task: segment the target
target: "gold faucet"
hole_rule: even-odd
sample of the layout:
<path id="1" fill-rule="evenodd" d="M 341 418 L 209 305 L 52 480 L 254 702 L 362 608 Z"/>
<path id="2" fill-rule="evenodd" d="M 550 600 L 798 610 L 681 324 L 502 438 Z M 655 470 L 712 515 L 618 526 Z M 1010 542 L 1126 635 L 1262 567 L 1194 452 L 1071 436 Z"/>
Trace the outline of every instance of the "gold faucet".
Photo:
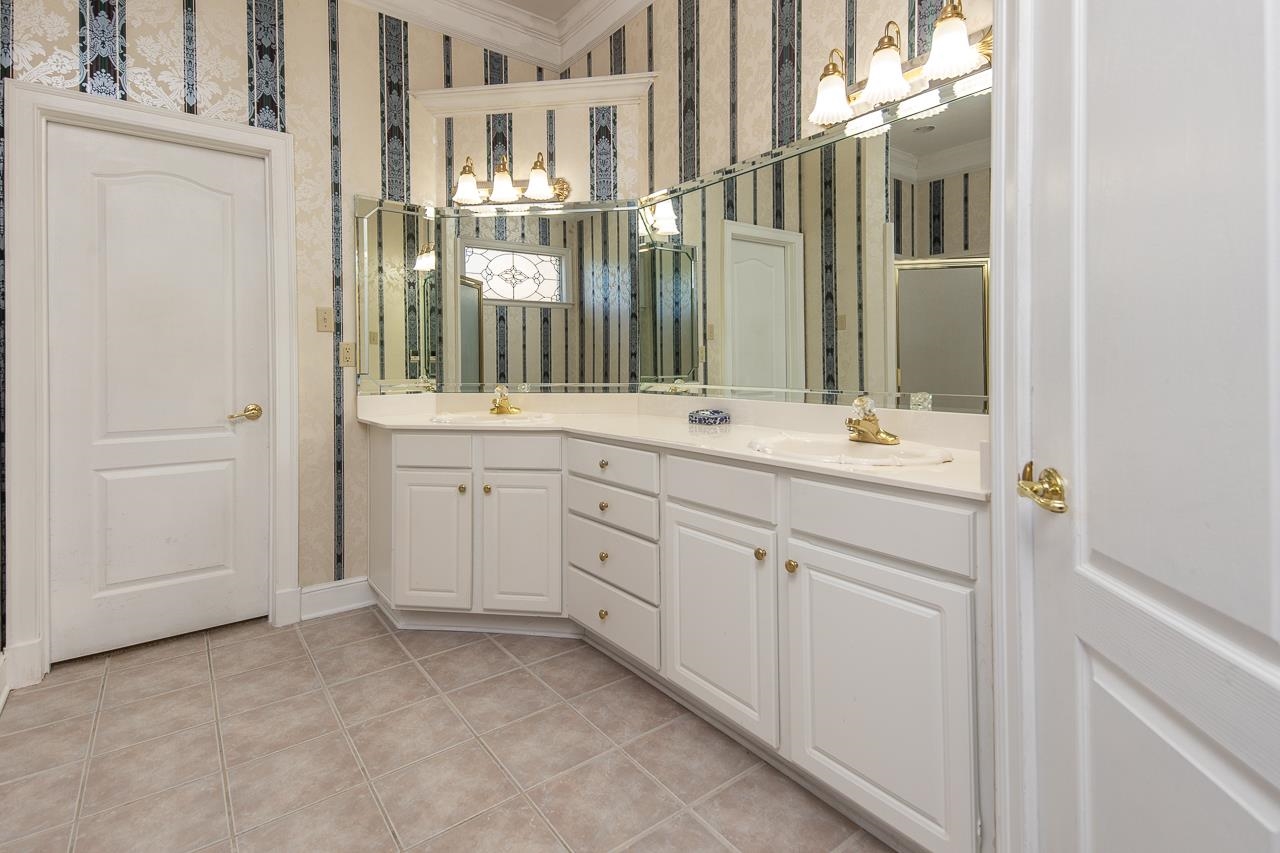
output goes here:
<path id="1" fill-rule="evenodd" d="M 845 424 L 850 433 L 850 441 L 887 445 L 896 445 L 900 443 L 899 437 L 881 429 L 878 417 L 875 413 L 875 406 L 870 397 L 864 394 L 857 397 L 852 404 L 854 416 L 846 419 Z"/>
<path id="2" fill-rule="evenodd" d="M 500 415 L 506 415 L 519 414 L 522 410 L 518 407 L 512 406 L 508 394 L 508 390 L 506 386 L 502 385 L 495 386 L 496 397 L 492 401 L 492 407 L 489 414 Z"/>

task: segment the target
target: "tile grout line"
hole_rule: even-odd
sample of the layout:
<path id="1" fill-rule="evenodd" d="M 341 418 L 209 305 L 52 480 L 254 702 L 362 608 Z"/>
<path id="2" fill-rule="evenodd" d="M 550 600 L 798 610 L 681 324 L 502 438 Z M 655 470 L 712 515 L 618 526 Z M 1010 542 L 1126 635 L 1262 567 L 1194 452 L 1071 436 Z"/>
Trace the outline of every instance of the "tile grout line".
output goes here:
<path id="1" fill-rule="evenodd" d="M 213 648 L 206 632 L 206 645 L 210 682 L 210 687 L 215 735 L 220 768 L 220 776 L 224 808 L 224 815 L 232 851 L 238 850 L 230 791 L 229 769 L 225 751 L 222 730 L 222 722 L 219 707 L 217 686 L 212 657 Z"/>
<path id="2" fill-rule="evenodd" d="M 103 677 L 99 687 L 99 695 L 95 709 L 79 787 L 68 840 L 68 853 L 74 850 L 78 839 L 78 835 L 92 759 L 92 755 L 104 702 L 106 689 L 110 672 L 109 664 L 104 670 Z"/>

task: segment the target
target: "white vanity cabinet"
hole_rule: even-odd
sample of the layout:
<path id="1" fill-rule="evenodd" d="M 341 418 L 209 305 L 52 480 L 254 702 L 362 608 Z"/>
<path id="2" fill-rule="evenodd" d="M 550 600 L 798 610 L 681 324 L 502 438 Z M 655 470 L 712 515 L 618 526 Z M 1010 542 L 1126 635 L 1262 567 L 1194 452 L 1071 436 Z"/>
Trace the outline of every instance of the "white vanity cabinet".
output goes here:
<path id="1" fill-rule="evenodd" d="M 562 509 L 562 476 L 558 473 L 485 470 L 481 492 L 482 542 L 482 603 L 485 610 L 559 614 L 562 608 L 561 595 L 562 555 L 561 543 Z"/>
<path id="2" fill-rule="evenodd" d="M 471 481 L 471 470 L 440 470 L 400 468 L 393 473 L 392 589 L 392 599 L 398 606 L 469 610 L 472 604 L 472 501 L 468 487 Z"/>

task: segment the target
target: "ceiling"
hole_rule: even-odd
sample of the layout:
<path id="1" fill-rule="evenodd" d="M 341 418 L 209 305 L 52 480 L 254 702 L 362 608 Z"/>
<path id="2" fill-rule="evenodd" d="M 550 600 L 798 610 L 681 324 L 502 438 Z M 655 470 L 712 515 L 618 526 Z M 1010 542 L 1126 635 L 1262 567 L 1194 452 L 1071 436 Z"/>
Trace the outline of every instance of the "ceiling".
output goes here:
<path id="1" fill-rule="evenodd" d="M 991 97 L 987 95 L 975 95 L 952 101 L 944 112 L 938 115 L 921 118 L 907 118 L 891 125 L 890 133 L 892 150 L 906 152 L 920 158 L 936 155 L 954 148 L 983 140 L 989 144 L 991 137 Z M 930 126 L 933 131 L 919 132 Z"/>
<path id="2" fill-rule="evenodd" d="M 582 0 L 506 0 L 509 4 L 535 15 L 557 22 L 569 17 L 571 12 L 578 6 L 582 5 Z"/>

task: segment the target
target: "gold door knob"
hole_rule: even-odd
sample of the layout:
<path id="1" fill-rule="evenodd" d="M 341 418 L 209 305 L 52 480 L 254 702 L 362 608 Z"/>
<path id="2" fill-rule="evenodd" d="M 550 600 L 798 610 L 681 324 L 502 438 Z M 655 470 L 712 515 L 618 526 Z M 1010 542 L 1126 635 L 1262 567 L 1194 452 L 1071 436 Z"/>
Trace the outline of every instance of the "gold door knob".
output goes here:
<path id="1" fill-rule="evenodd" d="M 609 559 L 609 555 L 607 551 L 602 551 L 598 554 L 600 563 L 605 563 Z"/>
<path id="2" fill-rule="evenodd" d="M 230 421 L 235 421 L 241 419 L 252 421 L 258 420 L 263 415 L 263 409 L 259 404 L 251 403 L 245 406 L 242 412 L 230 414 L 226 417 Z"/>
<path id="3" fill-rule="evenodd" d="M 755 559 L 758 561 L 764 561 L 767 557 L 767 553 L 766 549 L 762 548 L 756 548 L 754 552 Z"/>
<path id="4" fill-rule="evenodd" d="M 787 572 L 791 574 L 795 574 L 798 570 L 799 566 L 798 562 L 794 560 L 787 560 L 784 565 Z"/>
<path id="5" fill-rule="evenodd" d="M 1040 507 L 1052 513 L 1065 513 L 1069 509 L 1065 500 L 1065 481 L 1057 470 L 1051 467 L 1043 469 L 1038 480 L 1033 480 L 1034 472 L 1034 464 L 1030 460 L 1024 467 L 1017 485 L 1018 495 L 1031 499 Z"/>
<path id="6" fill-rule="evenodd" d="M 609 464 L 608 460 L 604 459 L 601 459 L 598 464 L 598 466 L 602 471 L 608 468 Z"/>
<path id="7" fill-rule="evenodd" d="M 456 488 L 460 494 L 466 494 L 467 490 L 467 486 L 465 484 L 461 484 Z"/>
<path id="8" fill-rule="evenodd" d="M 492 492 L 492 487 L 488 484 L 484 484 L 482 488 L 483 493 L 487 495 Z"/>
<path id="9" fill-rule="evenodd" d="M 609 503 L 605 500 L 601 500 L 598 505 L 600 511 L 602 512 L 607 511 L 609 507 Z"/>
<path id="10" fill-rule="evenodd" d="M 608 617 L 609 613 L 606 609 L 599 609 L 598 616 L 601 621 L 604 621 Z"/>

